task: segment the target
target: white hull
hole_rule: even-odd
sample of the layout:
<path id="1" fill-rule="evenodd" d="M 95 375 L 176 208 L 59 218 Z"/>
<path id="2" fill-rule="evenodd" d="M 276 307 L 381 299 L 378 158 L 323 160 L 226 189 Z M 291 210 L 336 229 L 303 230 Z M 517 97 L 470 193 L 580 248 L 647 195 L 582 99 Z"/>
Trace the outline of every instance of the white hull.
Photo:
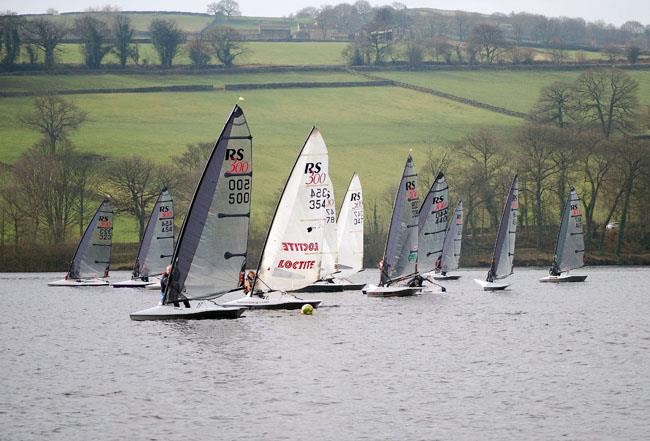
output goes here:
<path id="1" fill-rule="evenodd" d="M 147 285 L 143 288 L 146 290 L 148 290 L 161 291 L 161 287 L 159 279 L 158 281 L 157 279 L 156 283 Z"/>
<path id="2" fill-rule="evenodd" d="M 130 318 L 135 321 L 156 320 L 192 320 L 215 319 L 235 319 L 240 317 L 246 308 L 238 307 L 227 307 L 206 302 L 199 302 L 195 305 L 191 304 L 192 308 L 185 308 L 181 302 L 179 307 L 176 307 L 171 304 L 160 305 L 130 314 Z"/>
<path id="3" fill-rule="evenodd" d="M 399 297 L 412 296 L 416 295 L 422 291 L 422 288 L 418 287 L 398 286 L 378 286 L 371 284 L 367 284 L 369 285 L 364 286 L 362 290 L 363 294 L 367 294 L 369 298 L 370 297 Z"/>
<path id="4" fill-rule="evenodd" d="M 482 287 L 484 291 L 492 291 L 503 290 L 510 286 L 510 284 L 508 283 L 496 282 L 490 282 L 483 280 L 478 279 L 474 279 L 474 281 Z"/>
<path id="5" fill-rule="evenodd" d="M 48 286 L 57 287 L 55 286 L 70 287 L 81 287 L 104 286 L 108 286 L 109 284 L 108 280 L 96 278 L 92 279 L 65 279 L 52 282 L 48 282 Z"/>
<path id="6" fill-rule="evenodd" d="M 554 276 L 550 275 L 542 278 L 539 281 L 543 283 L 549 282 L 551 283 L 574 282 L 584 282 L 588 275 L 570 275 L 565 273 L 558 276 Z"/>
<path id="7" fill-rule="evenodd" d="M 110 285 L 114 288 L 145 288 L 149 286 L 153 286 L 160 290 L 160 281 L 157 279 L 151 279 L 146 282 L 139 279 L 133 279 L 125 281 L 117 282 Z"/>
<path id="8" fill-rule="evenodd" d="M 311 300 L 301 299 L 291 294 L 277 291 L 272 291 L 264 294 L 263 297 L 255 295 L 243 297 L 223 304 L 223 306 L 235 306 L 253 309 L 299 309 L 306 304 L 309 304 L 316 309 L 320 304 L 322 300 Z"/>

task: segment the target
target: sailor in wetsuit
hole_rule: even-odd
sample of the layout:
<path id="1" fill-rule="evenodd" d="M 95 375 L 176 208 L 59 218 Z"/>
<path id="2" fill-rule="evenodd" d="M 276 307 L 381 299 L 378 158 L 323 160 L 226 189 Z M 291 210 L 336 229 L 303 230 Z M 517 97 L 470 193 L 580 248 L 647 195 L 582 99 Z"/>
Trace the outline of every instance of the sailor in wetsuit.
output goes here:
<path id="1" fill-rule="evenodd" d="M 561 274 L 561 273 L 557 267 L 557 260 L 555 255 L 554 258 L 553 263 L 549 271 L 550 275 L 553 276 L 560 276 Z"/>
<path id="2" fill-rule="evenodd" d="M 165 271 L 162 275 L 161 282 L 162 297 L 161 298 L 161 305 L 168 285 L 172 283 L 172 302 L 175 307 L 179 307 L 178 295 L 179 291 L 177 286 L 178 284 L 175 279 L 171 273 L 172 269 L 172 265 L 168 265 Z M 188 300 L 184 298 L 183 303 L 186 309 L 191 307 L 191 306 Z"/>

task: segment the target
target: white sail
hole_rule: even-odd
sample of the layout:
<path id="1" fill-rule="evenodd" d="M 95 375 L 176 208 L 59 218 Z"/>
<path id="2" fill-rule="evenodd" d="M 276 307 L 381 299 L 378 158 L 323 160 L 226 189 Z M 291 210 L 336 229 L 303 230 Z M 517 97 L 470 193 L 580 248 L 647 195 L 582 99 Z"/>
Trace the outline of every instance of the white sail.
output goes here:
<path id="1" fill-rule="evenodd" d="M 444 273 L 458 269 L 461 249 L 463 222 L 463 208 L 462 201 L 459 201 L 449 224 L 446 232 L 440 264 L 440 271 Z"/>
<path id="2" fill-rule="evenodd" d="M 419 214 L 418 253 L 418 269 L 421 273 L 432 271 L 440 263 L 439 260 L 442 254 L 449 211 L 449 189 L 443 173 L 439 173 L 431 187 L 420 209 Z"/>
<path id="3" fill-rule="evenodd" d="M 136 259 L 132 279 L 145 278 L 151 275 L 159 275 L 165 270 L 166 266 L 170 264 L 174 249 L 174 220 L 173 201 L 168 190 L 163 188 L 154 206 L 145 230 Z"/>
<path id="4" fill-rule="evenodd" d="M 185 300 L 192 300 L 217 297 L 239 286 L 239 275 L 246 260 L 250 213 L 250 203 L 252 187 L 252 138 L 243 111 L 239 106 L 235 106 L 215 144 L 196 189 L 178 239 L 172 260 L 172 271 L 163 302 L 165 304 Z"/>
<path id="5" fill-rule="evenodd" d="M 337 225 L 338 229 L 337 233 L 338 253 L 338 264 L 340 272 L 337 276 L 341 278 L 345 278 L 362 270 L 363 266 L 364 238 L 364 213 L 362 189 L 359 176 L 355 173 L 352 177 L 340 212 Z"/>
<path id="6" fill-rule="evenodd" d="M 97 210 L 90 223 L 87 227 L 78 246 L 70 266 L 66 279 L 87 279 L 99 277 L 108 277 L 111 256 L 112 244 L 113 220 L 113 210 L 109 200 L 104 200 Z"/>
<path id="7" fill-rule="evenodd" d="M 580 207 L 580 201 L 576 191 L 572 188 L 566 202 L 564 209 L 554 255 L 554 263 L 551 272 L 559 273 L 568 271 L 582 267 L 584 264 L 584 243 L 582 221 L 582 213 Z"/>
<path id="8" fill-rule="evenodd" d="M 333 186 L 330 177 L 327 175 L 327 185 L 330 196 L 326 201 L 326 215 L 324 227 L 325 228 L 321 262 L 320 277 L 321 280 L 331 279 L 337 271 L 338 265 L 337 231 L 336 216 L 336 206 Z"/>
<path id="9" fill-rule="evenodd" d="M 381 286 L 386 286 L 395 281 L 417 274 L 418 236 L 418 217 L 420 204 L 417 188 L 417 174 L 411 155 L 409 154 L 395 199 L 384 256 L 382 260 L 380 282 Z"/>
<path id="10" fill-rule="evenodd" d="M 517 226 L 518 200 L 518 177 L 515 175 L 504 206 L 504 209 L 495 245 L 491 268 L 488 274 L 487 281 L 491 282 L 497 279 L 502 279 L 507 277 L 512 274 L 515 250 L 515 243 Z"/>
<path id="11" fill-rule="evenodd" d="M 324 243 L 327 202 L 331 196 L 328 181 L 328 154 L 326 145 L 319 131 L 314 127 L 309 135 L 295 164 L 281 196 L 264 246 L 254 285 L 254 291 L 290 291 L 300 289 L 315 282 L 320 279 L 321 253 Z"/>

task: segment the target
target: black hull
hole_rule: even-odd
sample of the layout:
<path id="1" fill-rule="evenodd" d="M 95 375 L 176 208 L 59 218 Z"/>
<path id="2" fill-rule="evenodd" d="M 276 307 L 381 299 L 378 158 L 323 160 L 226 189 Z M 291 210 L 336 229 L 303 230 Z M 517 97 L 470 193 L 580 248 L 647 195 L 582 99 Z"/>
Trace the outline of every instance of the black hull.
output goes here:
<path id="1" fill-rule="evenodd" d="M 545 283 L 554 283 L 577 282 L 583 282 L 587 279 L 587 275 L 571 275 L 571 276 L 552 278 L 545 278 L 540 280 L 540 282 Z"/>

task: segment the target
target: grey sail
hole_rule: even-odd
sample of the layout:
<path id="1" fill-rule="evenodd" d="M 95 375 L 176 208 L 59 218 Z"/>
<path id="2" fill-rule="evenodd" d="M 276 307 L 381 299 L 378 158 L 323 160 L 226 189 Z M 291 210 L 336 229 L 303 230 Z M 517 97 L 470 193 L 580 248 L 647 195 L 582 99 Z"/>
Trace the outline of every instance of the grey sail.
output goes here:
<path id="1" fill-rule="evenodd" d="M 397 280 L 405 278 L 417 272 L 419 198 L 417 190 L 417 175 L 411 155 L 409 154 L 395 199 L 382 266 L 380 284 L 385 285 Z"/>
<path id="2" fill-rule="evenodd" d="M 454 214 L 448 226 L 444 242 L 440 265 L 440 270 L 444 273 L 458 269 L 461 250 L 463 222 L 463 206 L 462 201 L 459 201 L 454 212 Z"/>
<path id="3" fill-rule="evenodd" d="M 517 223 L 518 201 L 518 176 L 515 175 L 506 199 L 493 254 L 492 263 L 487 279 L 489 282 L 507 277 L 512 274 L 514 258 Z"/>
<path id="4" fill-rule="evenodd" d="M 449 211 L 449 191 L 447 183 L 443 174 L 439 173 L 431 187 L 420 209 L 419 218 L 418 259 L 418 271 L 422 273 L 431 271 L 436 267 L 436 263 L 442 254 Z"/>
<path id="5" fill-rule="evenodd" d="M 215 298 L 239 286 L 239 275 L 246 260 L 252 184 L 252 138 L 242 109 L 235 105 L 224 127 L 208 160 L 191 202 L 174 251 L 171 274 L 163 302 L 165 304 L 181 300 Z"/>
<path id="6" fill-rule="evenodd" d="M 67 278 L 74 279 L 82 279 L 100 277 L 108 277 L 111 256 L 112 242 L 113 218 L 113 211 L 109 200 L 104 200 L 96 212 L 84 233 L 75 253 L 74 257 L 69 270 Z"/>
<path id="7" fill-rule="evenodd" d="M 146 278 L 150 275 L 156 275 L 162 273 L 170 262 L 174 251 L 174 218 L 173 201 L 168 190 L 163 188 L 154 206 L 146 227 L 145 232 L 140 245 L 133 272 L 133 278 Z"/>
<path id="8" fill-rule="evenodd" d="M 551 271 L 557 274 L 579 268 L 584 265 L 584 242 L 582 222 L 582 213 L 580 207 L 580 200 L 574 188 L 572 188 L 566 202 L 563 213 L 554 256 L 554 262 Z"/>

